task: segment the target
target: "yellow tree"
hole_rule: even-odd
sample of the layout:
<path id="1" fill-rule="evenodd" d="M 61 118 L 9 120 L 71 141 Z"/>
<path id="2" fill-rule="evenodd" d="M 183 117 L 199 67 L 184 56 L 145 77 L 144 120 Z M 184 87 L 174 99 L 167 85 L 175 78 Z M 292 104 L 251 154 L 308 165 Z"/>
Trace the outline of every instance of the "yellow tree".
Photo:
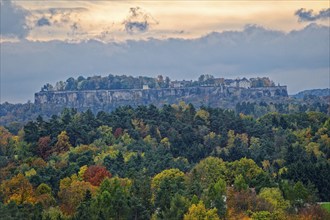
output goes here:
<path id="1" fill-rule="evenodd" d="M 10 203 L 8 202 L 13 201 L 17 204 L 30 203 L 35 203 L 36 201 L 33 188 L 30 182 L 29 181 L 23 174 L 20 173 L 16 176 L 15 176 L 9 180 L 3 181 L 3 182 L 0 187 L 2 196 L 3 196 L 5 204 L 6 203 Z"/>
<path id="2" fill-rule="evenodd" d="M 184 216 L 184 220 L 220 220 L 219 216 L 217 214 L 217 210 L 216 208 L 210 209 L 206 209 L 205 206 L 201 200 L 196 206 L 196 204 L 192 204 L 188 211 Z"/>
<path id="3" fill-rule="evenodd" d="M 209 123 L 209 119 L 210 115 L 208 111 L 201 109 L 202 110 L 198 110 L 195 115 L 195 119 L 198 118 L 199 118 L 204 121 L 206 125 L 209 125 L 210 121 Z"/>
<path id="4" fill-rule="evenodd" d="M 248 184 L 259 175 L 263 174 L 264 172 L 252 159 L 242 158 L 238 160 L 226 164 L 227 169 L 226 170 L 226 174 L 227 180 L 229 183 L 233 183 L 236 177 L 240 174 L 243 176 L 247 184 Z"/>
<path id="5" fill-rule="evenodd" d="M 70 215 L 74 214 L 78 206 L 83 200 L 85 196 L 87 190 L 89 190 L 93 195 L 94 191 L 95 193 L 96 187 L 92 186 L 91 183 L 83 181 L 79 181 L 77 176 L 70 177 L 72 178 L 67 177 L 61 180 L 60 183 L 60 190 L 58 194 L 59 197 L 61 202 L 61 209 L 65 214 Z"/>
<path id="6" fill-rule="evenodd" d="M 56 144 L 55 145 L 55 151 L 59 153 L 67 151 L 72 147 L 69 141 L 69 138 L 66 131 L 62 131 L 58 136 L 57 138 L 58 140 Z"/>

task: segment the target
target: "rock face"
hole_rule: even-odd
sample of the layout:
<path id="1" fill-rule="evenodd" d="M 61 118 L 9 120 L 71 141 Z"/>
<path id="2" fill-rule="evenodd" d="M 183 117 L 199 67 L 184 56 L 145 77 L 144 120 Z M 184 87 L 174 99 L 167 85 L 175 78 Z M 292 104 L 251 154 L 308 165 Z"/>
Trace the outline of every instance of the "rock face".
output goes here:
<path id="1" fill-rule="evenodd" d="M 89 108 L 95 111 L 103 110 L 108 111 L 112 110 L 120 106 L 127 105 L 135 106 L 153 104 L 157 106 L 168 104 L 178 103 L 180 101 L 184 101 L 198 106 L 202 104 L 214 107 L 222 107 L 227 108 L 241 101 L 277 100 L 288 96 L 286 86 L 251 88 L 248 89 L 236 87 L 231 87 L 213 86 L 211 87 L 203 86 L 197 87 L 172 88 L 164 89 L 147 89 L 115 90 L 94 90 L 72 91 L 55 91 L 39 92 L 35 94 L 35 104 L 41 106 L 64 107 L 75 108 L 79 110 L 85 110 Z"/>

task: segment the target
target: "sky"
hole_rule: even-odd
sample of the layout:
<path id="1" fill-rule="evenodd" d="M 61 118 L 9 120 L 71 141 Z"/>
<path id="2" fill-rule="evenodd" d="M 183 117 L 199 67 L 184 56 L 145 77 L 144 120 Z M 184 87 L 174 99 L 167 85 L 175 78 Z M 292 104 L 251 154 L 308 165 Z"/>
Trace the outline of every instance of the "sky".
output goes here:
<path id="1" fill-rule="evenodd" d="M 7 0 L 0 0 L 1 7 L 0 50 L 0 102 L 21 103 L 34 100 L 34 94 L 46 83 L 54 84 L 58 81 L 71 77 L 115 74 L 113 75 L 154 76 L 161 74 L 172 79 L 197 79 L 200 74 L 211 74 L 216 77 L 235 78 L 268 76 L 277 83 L 288 86 L 289 95 L 307 89 L 330 87 L 330 2 L 326 0 L 273 1 L 265 0 L 242 1 L 238 0 L 226 1 L 222 0 L 204 1 L 173 0 L 163 1 L 150 0 L 146 1 L 108 1 L 92 0 L 76 1 L 36 0 L 32 1 L 24 0 L 15 1 Z"/>

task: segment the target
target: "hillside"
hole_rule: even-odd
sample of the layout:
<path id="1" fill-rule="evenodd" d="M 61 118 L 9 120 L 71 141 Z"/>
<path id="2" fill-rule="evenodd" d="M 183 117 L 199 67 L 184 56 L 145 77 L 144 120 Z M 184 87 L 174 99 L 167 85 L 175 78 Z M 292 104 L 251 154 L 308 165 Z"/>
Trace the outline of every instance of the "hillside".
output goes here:
<path id="1" fill-rule="evenodd" d="M 315 96 L 318 97 L 325 97 L 330 96 L 330 89 L 328 88 L 326 89 L 319 89 L 305 90 L 298 93 L 292 96 L 295 98 L 297 98 L 302 99 L 306 97 L 306 98 Z"/>
<path id="2" fill-rule="evenodd" d="M 286 86 L 275 86 L 275 83 L 267 77 L 246 79 L 232 79 L 216 78 L 211 75 L 201 75 L 197 81 L 173 81 L 167 77 L 160 75 L 156 78 L 146 77 L 119 76 L 109 75 L 104 77 L 99 76 L 89 77 L 85 78 L 81 76 L 76 79 L 70 78 L 65 81 L 61 81 L 53 85 L 47 84 L 42 87 L 41 91 L 35 93 L 35 103 L 16 104 L 4 103 L 0 105 L 0 125 L 6 126 L 10 131 L 16 134 L 23 124 L 30 120 L 35 120 L 40 114 L 46 119 L 54 115 L 59 115 L 61 111 L 66 108 L 73 108 L 80 112 L 90 109 L 95 114 L 101 111 L 110 112 L 121 106 L 129 106 L 136 108 L 142 105 L 154 105 L 161 108 L 164 104 L 177 104 L 181 102 L 190 103 L 197 108 L 204 106 L 216 107 L 234 110 L 238 113 L 243 113 L 257 118 L 270 112 L 287 113 L 316 111 L 330 114 L 329 102 L 328 98 L 312 96 L 306 99 L 298 99 L 287 96 L 287 90 Z"/>
<path id="3" fill-rule="evenodd" d="M 154 106 L 141 106 L 135 109 L 128 107 L 120 107 L 110 113 L 100 112 L 95 116 L 91 111 L 79 112 L 67 109 L 58 116 L 54 115 L 49 121 L 39 117 L 34 121 L 29 121 L 16 136 L 0 126 L 1 141 L 0 146 L 0 219 L 156 219 L 193 219 L 200 214 L 202 219 L 302 219 L 312 216 L 317 219 L 329 219 L 329 213 L 318 205 L 318 201 L 327 201 L 330 196 L 329 132 L 330 117 L 318 112 L 287 114 L 270 113 L 256 119 L 242 114 L 238 115 L 231 111 L 207 107 L 197 109 L 191 104 L 180 103 L 179 105 L 166 105 L 159 109 Z"/>

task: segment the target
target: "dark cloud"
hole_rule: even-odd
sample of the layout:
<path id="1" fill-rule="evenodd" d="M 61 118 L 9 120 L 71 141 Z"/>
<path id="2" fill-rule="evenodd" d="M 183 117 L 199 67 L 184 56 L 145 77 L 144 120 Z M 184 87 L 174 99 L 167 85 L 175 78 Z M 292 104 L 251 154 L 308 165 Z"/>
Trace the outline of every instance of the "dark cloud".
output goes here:
<path id="1" fill-rule="evenodd" d="M 37 21 L 36 25 L 40 27 L 45 26 L 51 26 L 51 24 L 48 18 L 43 17 L 41 18 Z"/>
<path id="2" fill-rule="evenodd" d="M 75 20 L 77 20 L 79 16 L 79 13 L 82 12 L 87 11 L 87 8 L 77 7 L 75 8 L 51 8 L 44 10 L 36 10 L 34 11 L 35 15 L 38 19 L 35 22 L 36 26 L 39 27 L 46 26 L 50 26 L 54 25 L 57 26 L 70 25 L 70 26 L 75 23 Z"/>
<path id="3" fill-rule="evenodd" d="M 158 22 L 149 14 L 145 12 L 139 7 L 134 7 L 136 8 L 130 8 L 129 12 L 129 16 L 127 18 L 123 23 L 125 25 L 125 29 L 127 33 L 131 34 L 138 33 L 142 33 L 148 31 L 148 30 L 152 23 L 153 24 L 158 24 Z"/>
<path id="4" fill-rule="evenodd" d="M 147 21 L 140 22 L 134 21 L 129 21 L 125 23 L 125 29 L 128 33 L 143 32 L 147 31 L 149 27 L 149 25 Z"/>
<path id="5" fill-rule="evenodd" d="M 70 27 L 73 32 L 77 31 L 79 29 L 78 24 L 77 22 L 74 22 Z"/>
<path id="6" fill-rule="evenodd" d="M 68 13 L 77 12 L 77 13 L 81 12 L 88 11 L 88 9 L 81 7 L 76 7 L 72 8 L 49 8 L 48 10 L 52 15 L 59 14 Z"/>
<path id="7" fill-rule="evenodd" d="M 313 10 L 308 10 L 304 8 L 301 8 L 295 12 L 295 15 L 298 16 L 298 20 L 301 22 L 315 21 L 318 20 L 326 19 L 330 18 L 330 8 L 321 10 L 317 13 L 314 13 Z"/>
<path id="8" fill-rule="evenodd" d="M 29 14 L 29 12 L 21 7 L 14 4 L 9 0 L 5 0 L 7 1 L 1 1 L 0 4 L 1 13 L 0 14 L 1 27 L 0 31 L 1 35 L 9 37 L 13 37 L 24 38 L 28 35 L 29 31 L 29 29 L 26 23 L 26 18 Z"/>
<path id="9" fill-rule="evenodd" d="M 48 10 L 50 14 L 49 19 L 53 21 L 54 24 L 65 24 L 70 22 L 71 20 L 71 18 L 70 18 L 73 12 L 73 10 L 72 9 L 58 8 L 51 8 Z"/>
<path id="10" fill-rule="evenodd" d="M 72 43 L 59 41 L 39 42 L 22 41 L 17 43 L 1 43 L 1 71 L 2 77 L 1 86 L 1 101 L 20 101 L 33 100 L 33 95 L 43 84 L 64 80 L 69 77 L 88 76 L 95 74 L 111 74 L 144 75 L 155 76 L 160 73 L 174 79 L 197 79 L 200 74 L 209 73 L 219 77 L 234 78 L 238 76 L 271 76 L 275 81 L 288 85 L 290 91 L 296 91 L 314 87 L 328 86 L 329 78 L 329 61 L 330 57 L 329 50 L 330 44 L 329 27 L 311 24 L 303 29 L 294 31 L 288 33 L 266 29 L 260 26 L 248 25 L 241 31 L 214 32 L 202 37 L 193 39 L 169 39 L 161 40 L 153 39 L 137 41 L 127 41 L 123 43 L 102 43 L 98 41 L 85 41 Z M 18 82 L 24 82 L 24 86 L 18 90 Z"/>

